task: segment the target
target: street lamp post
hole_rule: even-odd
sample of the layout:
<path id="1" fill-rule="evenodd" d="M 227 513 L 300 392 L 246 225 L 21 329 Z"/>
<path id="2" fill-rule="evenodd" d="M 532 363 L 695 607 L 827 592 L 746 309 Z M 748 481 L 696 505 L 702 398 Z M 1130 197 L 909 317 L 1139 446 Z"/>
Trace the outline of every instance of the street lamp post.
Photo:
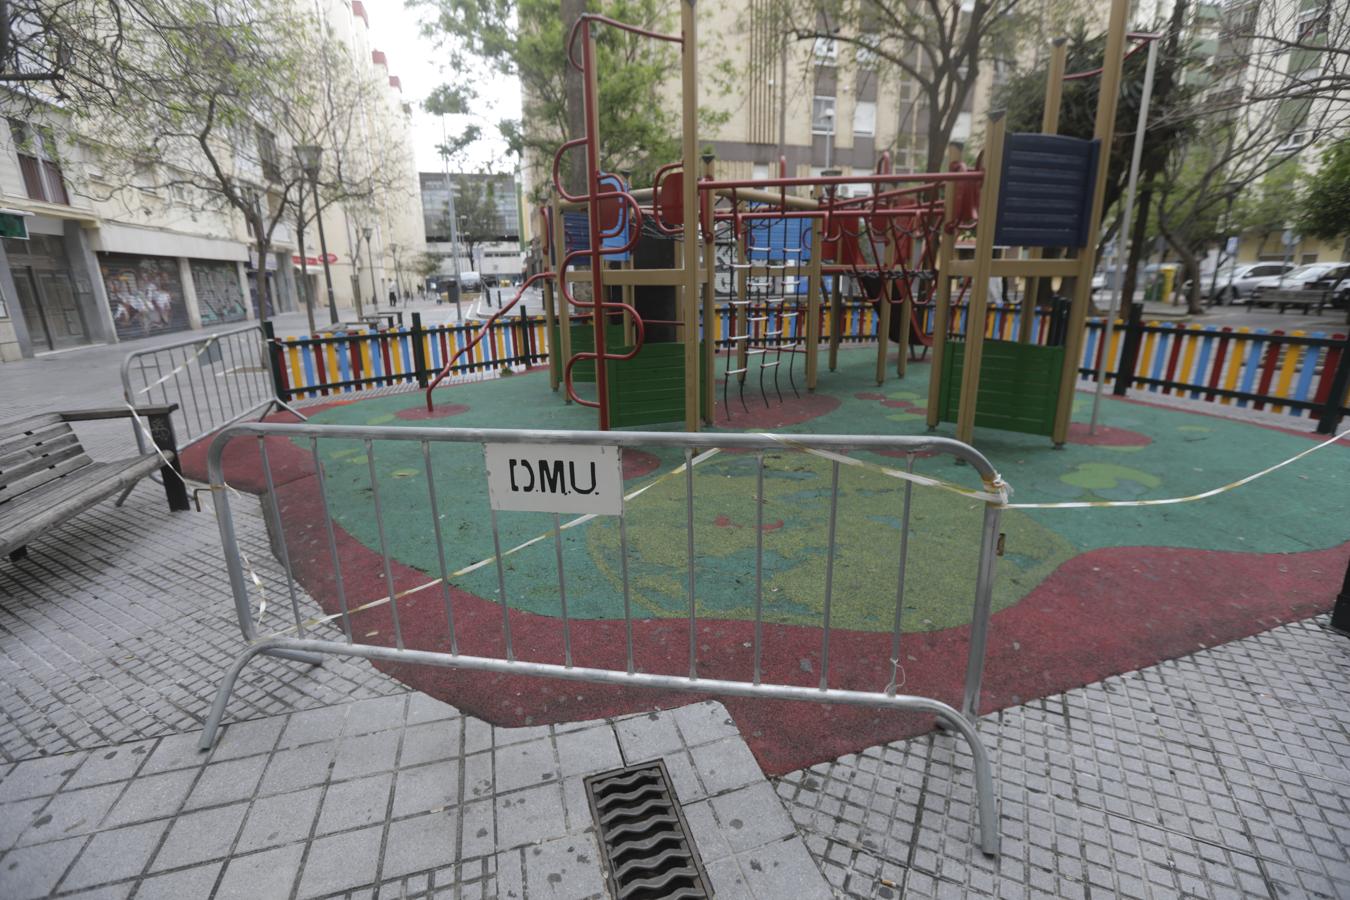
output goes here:
<path id="1" fill-rule="evenodd" d="M 373 262 L 372 240 L 373 228 L 369 226 L 366 226 L 361 230 L 367 245 L 367 260 L 370 271 L 370 277 L 372 292 L 372 307 L 374 311 L 378 312 L 379 302 L 379 296 L 377 287 Z"/>
<path id="2" fill-rule="evenodd" d="M 297 199 L 297 245 L 302 274 L 301 282 L 305 300 L 309 332 L 313 334 L 317 331 L 313 299 L 308 280 L 306 259 L 304 243 L 304 189 L 303 178 Z"/>
<path id="3" fill-rule="evenodd" d="M 323 269 L 324 269 L 331 324 L 338 324 L 338 316 L 322 217 L 322 208 L 318 190 L 318 182 L 322 153 L 322 148 L 317 145 L 307 144 L 297 146 L 296 151 L 301 167 L 310 182 L 313 190 Z"/>

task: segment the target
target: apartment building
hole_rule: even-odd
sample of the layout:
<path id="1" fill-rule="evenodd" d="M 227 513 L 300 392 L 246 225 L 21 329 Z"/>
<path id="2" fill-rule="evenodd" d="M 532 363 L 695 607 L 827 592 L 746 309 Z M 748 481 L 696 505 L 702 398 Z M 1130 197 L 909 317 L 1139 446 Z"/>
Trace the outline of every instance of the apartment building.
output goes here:
<path id="1" fill-rule="evenodd" d="M 109 184 L 83 136 L 62 132 L 60 109 L 53 108 L 0 122 L 0 361 L 166 333 L 211 328 L 302 308 L 306 286 L 300 282 L 296 224 L 283 220 L 272 235 L 272 254 L 260 261 L 242 215 L 204 200 L 185 185 Z M 380 164 L 406 159 L 406 173 L 365 209 L 331 205 L 323 216 L 338 306 L 350 310 L 358 298 L 384 297 L 396 279 L 395 262 L 399 247 L 421 249 L 422 237 L 409 132 L 410 112 L 381 52 L 369 46 L 367 14 L 360 0 L 315 0 L 316 11 L 349 52 L 352 64 L 380 84 L 371 108 L 362 112 L 363 142 L 375 165 L 374 142 L 383 141 Z M 258 127 L 250 155 L 264 166 L 289 164 L 294 148 L 278 147 L 266 128 Z M 312 224 L 305 236 L 305 255 L 312 259 L 308 289 L 319 307 L 324 299 L 316 230 Z M 258 309 L 258 278 L 268 281 L 269 310 Z M 258 183 L 265 194 L 266 173 L 259 171 Z"/>

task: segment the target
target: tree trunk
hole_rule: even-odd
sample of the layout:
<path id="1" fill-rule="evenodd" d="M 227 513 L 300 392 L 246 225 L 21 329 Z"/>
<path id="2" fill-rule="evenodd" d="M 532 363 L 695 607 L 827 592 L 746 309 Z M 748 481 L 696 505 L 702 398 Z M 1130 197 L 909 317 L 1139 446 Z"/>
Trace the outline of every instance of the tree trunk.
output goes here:
<path id="1" fill-rule="evenodd" d="M 1133 212 L 1132 230 L 1121 298 L 1121 310 L 1127 310 L 1133 301 L 1138 270 L 1140 261 L 1146 250 L 1148 221 L 1148 215 L 1152 198 L 1151 188 L 1143 187 L 1138 194 L 1136 208 Z"/>
<path id="2" fill-rule="evenodd" d="M 268 314 L 269 303 L 269 294 L 267 278 L 267 260 L 271 242 L 264 238 L 256 241 L 257 259 L 255 280 L 257 285 L 259 321 L 266 321 L 272 317 Z M 262 222 L 255 222 L 255 234 L 263 234 Z"/>
<path id="3" fill-rule="evenodd" d="M 568 140 L 584 137 L 585 132 L 584 85 L 583 73 L 572 66 L 569 62 L 564 62 L 564 79 Z M 563 176 L 567 190 L 574 194 L 584 192 L 587 181 L 584 148 L 579 147 L 568 151 L 569 157 Z M 564 40 L 569 36 L 572 26 L 586 10 L 586 0 L 560 0 L 560 7 Z"/>
<path id="4" fill-rule="evenodd" d="M 1192 249 L 1174 236 L 1166 226 L 1160 223 L 1160 230 L 1164 238 L 1176 253 L 1182 263 L 1182 283 L 1189 281 L 1191 287 L 1186 297 L 1188 312 L 1193 315 L 1204 314 L 1204 309 L 1200 299 L 1200 280 L 1198 259 Z"/>

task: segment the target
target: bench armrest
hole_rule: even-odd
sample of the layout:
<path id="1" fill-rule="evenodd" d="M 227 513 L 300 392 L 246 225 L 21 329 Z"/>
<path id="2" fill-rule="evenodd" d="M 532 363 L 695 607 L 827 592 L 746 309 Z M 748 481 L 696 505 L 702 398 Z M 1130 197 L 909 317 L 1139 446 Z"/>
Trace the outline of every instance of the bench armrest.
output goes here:
<path id="1" fill-rule="evenodd" d="M 127 406 L 120 407 L 96 408 L 79 410 L 63 411 L 56 413 L 64 422 L 95 420 L 130 417 L 132 411 Z M 176 403 L 165 405 L 151 405 L 139 406 L 135 408 L 136 414 L 145 417 L 168 415 L 179 407 Z"/>

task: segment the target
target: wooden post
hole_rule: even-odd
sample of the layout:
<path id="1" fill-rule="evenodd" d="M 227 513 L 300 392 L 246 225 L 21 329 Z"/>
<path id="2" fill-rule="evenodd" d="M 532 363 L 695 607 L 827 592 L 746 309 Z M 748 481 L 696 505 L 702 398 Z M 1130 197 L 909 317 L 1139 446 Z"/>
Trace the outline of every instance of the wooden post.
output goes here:
<path id="1" fill-rule="evenodd" d="M 289 401 L 293 394 L 288 388 L 286 375 L 284 355 L 276 340 L 273 322 L 269 319 L 264 319 L 261 323 L 264 334 L 265 348 L 276 399 L 283 401 Z"/>
<path id="2" fill-rule="evenodd" d="M 687 432 L 698 432 L 700 427 L 700 356 L 697 300 L 700 288 L 698 267 L 699 219 L 700 208 L 696 174 L 698 170 L 697 123 L 698 99 L 697 70 L 697 28 L 694 2 L 681 3 L 681 21 L 683 41 L 681 45 L 682 71 L 682 158 L 683 162 L 682 201 L 684 213 L 683 250 L 683 322 L 685 385 L 685 427 Z"/>
<path id="3" fill-rule="evenodd" d="M 937 427 L 941 417 L 940 390 L 943 363 L 947 350 L 947 336 L 950 311 L 951 287 L 951 270 L 955 239 L 954 230 L 948 227 L 954 222 L 956 183 L 950 181 L 945 184 L 942 219 L 937 260 L 937 279 L 933 317 L 933 340 L 931 358 L 929 391 L 927 401 L 927 426 L 931 430 Z"/>
<path id="4" fill-rule="evenodd" d="M 424 390 L 428 385 L 425 345 L 425 333 L 419 312 L 414 311 L 411 316 L 411 331 L 410 338 L 412 349 L 414 368 L 414 375 L 419 387 Z"/>
<path id="5" fill-rule="evenodd" d="M 560 388 L 561 368 L 559 362 L 562 358 L 560 346 L 553 346 L 554 329 L 559 327 L 555 308 L 554 279 L 544 279 L 542 291 L 545 326 L 545 338 L 548 343 L 549 364 L 548 368 L 550 389 L 555 392 Z M 551 251 L 544 262 L 546 268 L 556 272 L 556 262 Z"/>
<path id="6" fill-rule="evenodd" d="M 1122 345 L 1113 382 L 1113 396 L 1125 397 L 1133 383 L 1140 345 L 1143 337 L 1142 324 L 1143 302 L 1131 302 L 1122 339 Z M 1103 351 L 1109 353 L 1110 347 Z"/>
<path id="7" fill-rule="evenodd" d="M 1096 246 L 1099 236 L 1107 174 L 1123 64 L 1123 49 L 1130 0 L 1112 0 L 1110 22 L 1104 54 L 1094 136 L 1101 141 L 1091 213 L 1085 244 L 1078 256 L 1079 267 L 1075 275 L 1074 294 L 1065 342 L 1065 355 L 1052 434 L 1053 443 L 1059 447 L 1066 441 L 1078 375 L 1079 359 L 1084 338 L 1084 328 L 1090 297 Z"/>
<path id="8" fill-rule="evenodd" d="M 1067 37 L 1061 37 L 1053 39 L 1043 110 L 1042 133 L 1052 135 L 1057 133 L 1061 105 L 1063 77 L 1065 73 L 1067 53 Z M 1026 279 L 1018 343 L 1030 343 L 1034 326 L 1034 318 L 1040 278 L 1030 277 Z M 1030 248 L 1029 259 L 1040 259 L 1044 253 L 1041 247 Z"/>
<path id="9" fill-rule="evenodd" d="M 831 372 L 836 370 L 842 327 L 842 291 L 843 275 L 836 273 L 832 287 L 830 306 L 830 330 L 828 360 L 828 367 Z"/>
<path id="10" fill-rule="evenodd" d="M 982 351 L 985 336 L 989 281 L 992 262 L 1006 119 L 1001 111 L 990 116 L 983 155 L 985 162 L 980 202 L 972 288 L 966 329 L 960 400 L 957 425 L 957 440 L 971 443 L 978 402 Z"/>
<path id="11" fill-rule="evenodd" d="M 811 257 L 809 269 L 808 286 L 807 320 L 805 330 L 805 340 L 806 356 L 805 362 L 806 384 L 808 391 L 814 391 L 817 385 L 818 367 L 818 348 L 820 337 L 820 304 L 822 289 L 823 224 L 821 218 L 813 218 L 811 222 Z"/>

